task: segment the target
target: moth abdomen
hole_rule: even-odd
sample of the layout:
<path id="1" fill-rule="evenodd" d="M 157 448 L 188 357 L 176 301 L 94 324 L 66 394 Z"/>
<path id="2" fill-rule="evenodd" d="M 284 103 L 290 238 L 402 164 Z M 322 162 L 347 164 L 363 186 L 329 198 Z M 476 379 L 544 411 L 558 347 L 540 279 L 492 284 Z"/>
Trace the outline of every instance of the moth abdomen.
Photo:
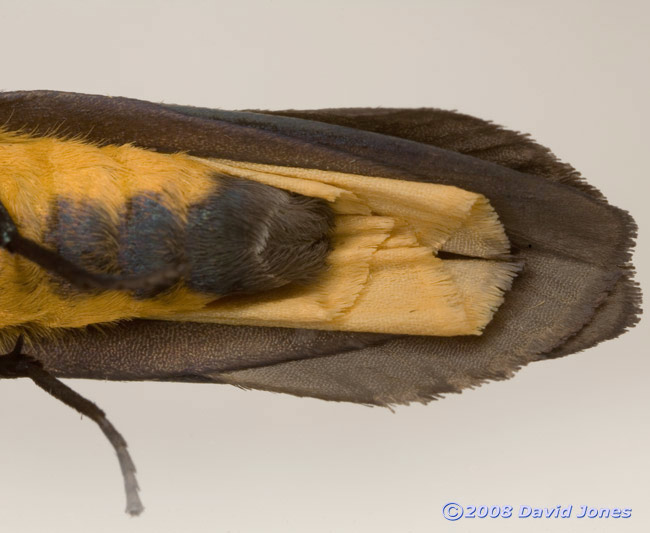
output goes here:
<path id="1" fill-rule="evenodd" d="M 326 201 L 300 195 L 248 180 L 219 175 L 214 175 L 216 187 L 201 201 L 175 210 L 160 193 L 143 191 L 126 200 L 115 221 L 99 200 L 75 202 L 65 198 L 57 199 L 45 241 L 53 245 L 65 259 L 96 272 L 133 276 L 160 271 L 172 264 L 183 264 L 185 286 L 195 291 L 220 296 L 236 293 L 255 293 L 280 287 L 293 282 L 306 283 L 314 280 L 323 269 L 330 246 L 329 235 L 333 222 L 333 215 Z M 136 296 L 143 298 L 155 296 L 158 291 L 136 291 Z"/>

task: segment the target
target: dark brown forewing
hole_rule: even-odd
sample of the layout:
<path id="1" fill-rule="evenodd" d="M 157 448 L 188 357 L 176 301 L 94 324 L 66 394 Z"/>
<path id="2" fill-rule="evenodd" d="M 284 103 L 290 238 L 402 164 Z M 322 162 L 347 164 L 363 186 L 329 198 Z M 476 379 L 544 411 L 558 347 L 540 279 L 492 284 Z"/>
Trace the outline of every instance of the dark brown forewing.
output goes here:
<path id="1" fill-rule="evenodd" d="M 77 335 L 62 345 L 44 343 L 37 349 L 50 369 L 68 375 L 87 375 L 83 367 L 91 367 L 93 377 L 145 379 L 168 378 L 167 367 L 183 368 L 181 375 L 210 378 L 246 386 L 339 400 L 381 404 L 423 401 L 444 392 L 459 390 L 487 379 L 502 379 L 524 364 L 556 348 L 590 322 L 595 310 L 621 277 L 621 266 L 627 259 L 634 227 L 628 215 L 574 188 L 424 144 L 373 133 L 292 118 L 185 108 L 170 108 L 133 100 L 71 94 L 38 92 L 0 94 L 0 120 L 13 128 L 22 127 L 42 133 L 53 129 L 103 142 L 129 142 L 163 151 L 185 150 L 200 155 L 230 158 L 452 184 L 486 194 L 494 204 L 527 267 L 512 288 L 505 303 L 482 337 L 433 338 L 423 337 L 395 338 L 384 343 L 382 338 L 332 333 L 314 350 L 313 333 L 264 328 L 166 324 L 138 321 L 96 334 Z M 234 359 L 245 362 L 238 345 L 254 356 L 249 368 L 226 372 Z M 208 330 L 216 332 L 217 346 L 208 340 Z M 300 358 L 286 357 L 285 345 Z M 65 363 L 74 359 L 74 369 Z"/>
<path id="2" fill-rule="evenodd" d="M 344 108 L 342 109 L 266 111 L 257 111 L 269 114 L 299 118 L 343 126 L 419 142 L 467 155 L 525 173 L 544 177 L 550 180 L 573 185 L 603 200 L 603 194 L 585 181 L 571 165 L 558 161 L 549 149 L 538 144 L 528 136 L 502 127 L 485 120 L 456 112 L 438 109 Z"/>

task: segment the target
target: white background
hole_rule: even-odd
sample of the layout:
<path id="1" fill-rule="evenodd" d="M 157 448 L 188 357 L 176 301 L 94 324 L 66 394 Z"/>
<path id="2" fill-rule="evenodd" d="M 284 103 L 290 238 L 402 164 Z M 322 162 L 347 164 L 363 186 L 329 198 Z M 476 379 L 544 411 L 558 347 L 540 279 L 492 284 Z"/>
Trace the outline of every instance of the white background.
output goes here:
<path id="1" fill-rule="evenodd" d="M 618 339 L 564 359 L 530 365 L 510 381 L 495 383 L 432 403 L 389 410 L 235 389 L 227 386 L 76 381 L 70 384 L 101 406 L 126 437 L 137 465 L 146 511 L 139 519 L 124 515 L 122 483 L 114 454 L 96 426 L 54 400 L 28 382 L 0 381 L 0 531 L 15 532 L 222 532 L 649 531 L 648 327 L 647 321 Z M 650 45 L 647 2 L 550 1 L 352 1 L 308 2 L 74 1 L 40 2 L 0 0 L 1 26 L 0 90 L 52 89 L 134 97 L 155 101 L 225 108 L 312 108 L 354 106 L 425 106 L 455 109 L 528 133 L 576 167 L 616 205 L 631 211 L 641 231 L 635 260 L 641 284 L 648 287 L 648 149 Z M 471 505 L 632 507 L 632 518 L 625 520 L 443 520 L 440 509 L 448 500 Z"/>

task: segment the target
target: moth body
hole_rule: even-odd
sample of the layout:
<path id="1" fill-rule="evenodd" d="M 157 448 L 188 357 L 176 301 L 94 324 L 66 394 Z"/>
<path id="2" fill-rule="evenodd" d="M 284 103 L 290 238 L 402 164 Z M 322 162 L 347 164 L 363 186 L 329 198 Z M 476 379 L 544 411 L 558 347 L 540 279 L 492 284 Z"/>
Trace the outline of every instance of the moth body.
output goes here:
<path id="1" fill-rule="evenodd" d="M 30 350 L 54 375 L 104 379 L 171 379 L 226 382 L 252 388 L 379 405 L 428 401 L 439 395 L 507 377 L 529 362 L 574 353 L 619 335 L 637 323 L 642 301 L 630 261 L 637 227 L 628 213 L 611 205 L 570 166 L 528 137 L 475 117 L 437 109 L 340 109 L 244 112 L 151 103 L 132 99 L 47 91 L 0 93 L 0 123 L 4 128 L 1 158 L 0 200 L 15 220 L 20 232 L 88 270 L 110 274 L 142 274 L 206 249 L 200 224 L 218 218 L 215 205 L 227 197 L 233 213 L 217 222 L 236 229 L 252 216 L 261 225 L 247 234 L 249 253 L 271 252 L 267 262 L 282 269 L 255 269 L 248 255 L 225 254 L 240 263 L 222 286 L 213 287 L 214 253 L 184 272 L 183 282 L 156 294 L 141 290 L 79 290 L 8 248 L 5 234 L 0 233 L 0 341 L 9 351 L 22 327 Z M 274 188 L 243 216 L 239 180 L 254 181 Z M 308 244 L 298 241 L 299 259 L 274 238 L 269 216 L 291 239 L 314 232 Z M 220 292 L 263 286 L 271 290 L 219 299 Z M 333 212 L 333 227 L 326 242 L 320 238 Z M 30 152 L 23 160 L 10 154 L 10 149 Z M 301 282 L 270 288 L 288 277 Z M 38 326 L 45 335 L 29 337 Z M 60 330 L 71 334 L 47 335 Z"/>

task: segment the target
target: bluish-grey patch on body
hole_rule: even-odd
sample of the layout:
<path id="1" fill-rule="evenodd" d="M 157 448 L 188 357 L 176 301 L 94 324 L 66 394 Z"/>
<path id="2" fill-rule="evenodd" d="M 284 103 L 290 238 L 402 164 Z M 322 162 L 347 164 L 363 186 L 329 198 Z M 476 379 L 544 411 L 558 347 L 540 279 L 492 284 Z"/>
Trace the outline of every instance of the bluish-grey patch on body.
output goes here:
<path id="1" fill-rule="evenodd" d="M 126 211 L 119 224 L 118 250 L 118 262 L 122 276 L 136 276 L 164 270 L 171 264 L 180 264 L 185 261 L 183 250 L 183 242 L 184 230 L 181 218 L 163 203 L 163 199 L 158 195 L 144 193 L 130 198 L 126 205 Z M 155 295 L 156 291 L 135 292 L 137 297 L 149 297 Z"/>
<path id="2" fill-rule="evenodd" d="M 130 198 L 127 204 L 127 215 L 121 219 L 119 237 L 119 264 L 124 275 L 137 275 L 164 268 L 171 261 L 176 260 L 182 241 L 182 233 L 183 229 L 176 215 L 168 208 L 162 204 L 158 198 L 141 195 Z"/>
<path id="3" fill-rule="evenodd" d="M 141 193 L 128 199 L 116 224 L 98 201 L 74 202 L 65 198 L 58 198 L 52 211 L 50 230 L 44 240 L 65 258 L 91 271 L 126 276 L 135 276 L 163 270 L 172 265 L 186 265 L 185 285 L 196 291 L 216 295 L 262 292 L 294 282 L 307 283 L 314 280 L 323 269 L 330 246 L 329 236 L 333 223 L 333 214 L 325 201 L 295 194 L 251 181 L 219 175 L 218 186 L 203 201 L 189 206 L 185 220 L 165 204 L 161 195 L 154 193 Z M 135 297 L 144 298 L 155 296 L 153 292 L 134 291 Z M 60 281 L 60 286 L 69 291 L 72 287 Z"/>
<path id="4" fill-rule="evenodd" d="M 58 197 L 52 207 L 49 226 L 50 230 L 44 239 L 45 243 L 56 249 L 65 259 L 94 272 L 113 274 L 120 273 L 116 260 L 118 244 L 117 239 L 117 229 L 108 212 L 99 202 L 93 201 L 79 203 L 67 198 Z M 61 286 L 70 291 L 71 287 L 68 283 L 61 280 Z"/>

